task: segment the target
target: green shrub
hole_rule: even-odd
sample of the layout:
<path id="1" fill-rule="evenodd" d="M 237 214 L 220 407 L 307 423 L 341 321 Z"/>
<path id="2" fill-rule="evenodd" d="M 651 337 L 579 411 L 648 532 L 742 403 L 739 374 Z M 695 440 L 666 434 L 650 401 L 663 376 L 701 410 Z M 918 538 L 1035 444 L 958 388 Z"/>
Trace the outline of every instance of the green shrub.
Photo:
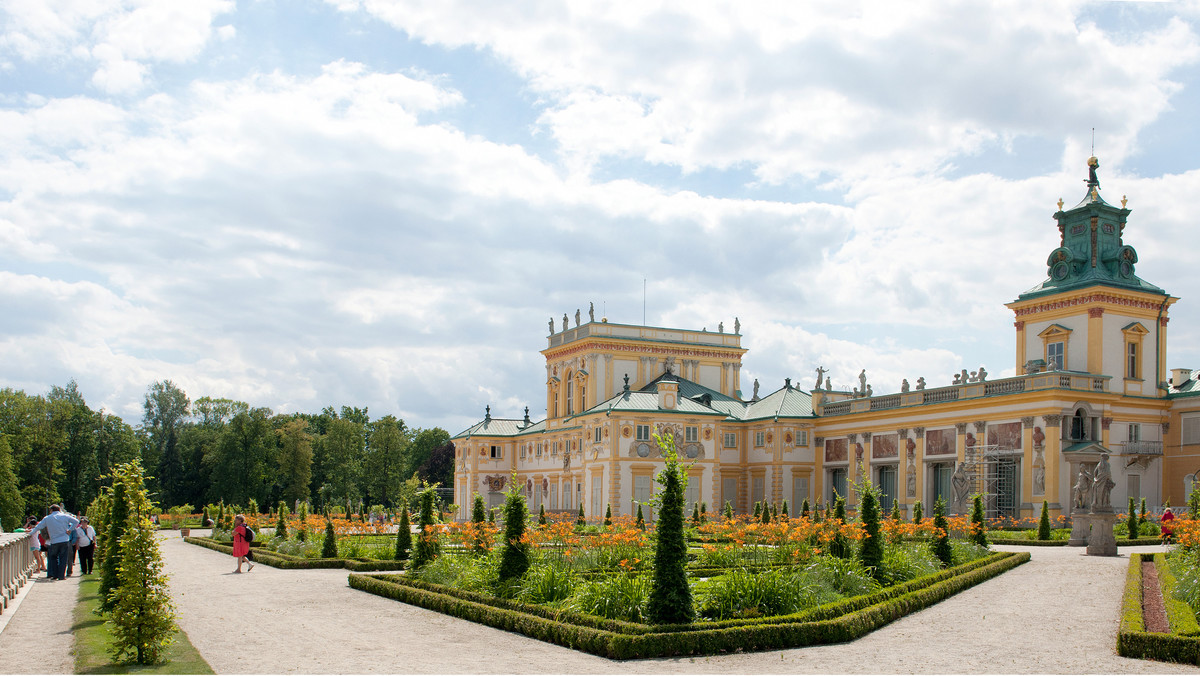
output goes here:
<path id="1" fill-rule="evenodd" d="M 646 527 L 641 504 L 639 504 L 636 515 L 636 519 L 635 523 L 637 528 L 640 530 L 645 530 Z"/>
<path id="2" fill-rule="evenodd" d="M 337 538 L 332 520 L 326 519 L 325 531 L 321 554 L 322 558 L 338 558 L 338 547 Z M 354 558 L 352 555 L 350 558 Z"/>
<path id="3" fill-rule="evenodd" d="M 1128 507 L 1127 532 L 1128 539 L 1137 539 L 1139 534 L 1139 527 L 1140 523 L 1136 508 L 1135 498 L 1130 495 Z"/>
<path id="4" fill-rule="evenodd" d="M 917 500 L 914 504 L 913 511 L 913 518 L 912 523 L 919 525 L 923 519 L 923 506 L 921 501 Z"/>
<path id="5" fill-rule="evenodd" d="M 775 569 L 764 571 L 751 571 L 744 569 L 736 569 L 702 582 L 697 586 L 697 597 L 701 615 L 707 619 L 722 620 L 736 618 L 770 616 L 790 614 L 839 598 L 838 594 L 830 589 L 807 582 L 799 572 L 793 570 Z"/>
<path id="6" fill-rule="evenodd" d="M 848 558 L 851 554 L 851 550 L 849 542 L 845 535 L 839 529 L 830 544 L 830 553 L 834 556 L 840 558 Z M 841 524 L 846 524 L 846 515 L 845 500 L 842 496 L 837 496 L 835 511 L 833 518 L 837 519 Z"/>
<path id="7" fill-rule="evenodd" d="M 611 504 L 606 502 L 606 508 L 604 520 L 604 526 L 608 527 L 612 525 L 612 519 Z"/>
<path id="8" fill-rule="evenodd" d="M 880 585 L 868 569 L 857 560 L 852 558 L 840 558 L 832 556 L 819 556 L 806 568 L 805 573 L 809 579 L 816 581 L 845 596 L 857 596 L 870 593 L 878 589 Z"/>
<path id="9" fill-rule="evenodd" d="M 733 509 L 731 504 L 729 501 L 725 501 L 724 514 L 725 518 L 729 519 L 733 519 Z"/>
<path id="10" fill-rule="evenodd" d="M 545 513 L 545 508 L 544 504 L 539 505 L 539 510 L 538 523 L 541 527 L 547 525 L 547 521 Z"/>
<path id="11" fill-rule="evenodd" d="M 651 588 L 650 577 L 643 575 L 619 574 L 600 578 L 594 581 L 586 581 L 577 585 L 575 592 L 569 600 L 569 606 L 579 612 L 610 619 L 632 622 L 641 622 L 645 620 L 645 610 Z"/>
<path id="12" fill-rule="evenodd" d="M 440 548 L 437 534 L 431 531 L 434 524 L 434 492 L 433 488 L 428 488 L 419 493 L 420 511 L 418 524 L 419 528 L 418 536 L 413 548 L 413 554 L 409 564 L 409 570 L 418 570 L 436 558 Z"/>
<path id="13" fill-rule="evenodd" d="M 949 527 L 944 514 L 945 505 L 940 495 L 934 505 L 934 525 L 940 532 L 934 539 L 932 545 L 932 551 L 945 568 L 952 565 L 952 551 L 950 546 Z"/>
<path id="14" fill-rule="evenodd" d="M 1047 541 L 1051 539 L 1051 530 L 1048 507 L 1048 501 L 1043 500 L 1037 533 L 1037 540 Z"/>
<path id="15" fill-rule="evenodd" d="M 986 548 L 988 544 L 986 530 L 986 523 L 984 517 L 984 512 L 981 495 L 975 494 L 973 501 L 973 506 L 971 518 L 971 529 L 970 540 L 979 546 Z"/>
<path id="16" fill-rule="evenodd" d="M 483 497 L 479 493 L 475 493 L 474 495 L 472 511 L 472 521 L 477 524 L 481 524 L 485 521 L 486 513 L 486 508 Z"/>
<path id="17" fill-rule="evenodd" d="M 522 579 L 519 588 L 517 598 L 528 603 L 543 604 L 555 603 L 567 599 L 572 593 L 577 583 L 578 578 L 574 571 L 568 566 L 552 563 L 540 563 L 530 567 Z"/>
<path id="18" fill-rule="evenodd" d="M 666 463 L 655 479 L 663 487 L 659 494 L 659 516 L 655 532 L 655 542 L 652 591 L 647 606 L 647 616 L 651 622 L 662 624 L 690 623 L 695 617 L 692 595 L 686 573 L 687 559 L 687 543 L 684 531 L 684 511 L 687 477 L 680 467 L 672 433 L 655 437 Z"/>
<path id="19" fill-rule="evenodd" d="M 527 508 L 514 475 L 509 487 L 505 493 L 504 518 L 504 530 L 498 577 L 502 584 L 511 584 L 520 579 L 529 568 L 529 546 L 523 539 L 526 530 Z"/>
<path id="20" fill-rule="evenodd" d="M 801 507 L 800 518 L 808 518 L 810 510 L 810 506 L 807 498 L 804 498 Z"/>
<path id="21" fill-rule="evenodd" d="M 981 546 L 969 540 L 950 539 L 950 543 L 951 557 L 952 565 L 959 565 L 973 561 L 988 555 L 990 553 L 987 547 Z"/>
<path id="22" fill-rule="evenodd" d="M 880 513 L 877 492 L 869 481 L 862 486 L 860 494 L 861 498 L 860 513 L 865 532 L 858 554 L 859 558 L 863 565 L 874 573 L 878 571 L 883 555 L 884 544 L 880 532 Z"/>
<path id="23" fill-rule="evenodd" d="M 891 543 L 884 548 L 883 557 L 875 577 L 883 584 L 890 586 L 928 575 L 937 573 L 942 567 L 924 543 Z"/>
<path id="24" fill-rule="evenodd" d="M 412 546 L 411 529 L 408 512 L 407 505 L 402 505 L 400 511 L 400 515 L 394 554 L 394 560 L 403 561 L 408 558 Z"/>
<path id="25" fill-rule="evenodd" d="M 586 519 L 584 509 L 581 501 L 579 505 L 578 510 L 576 521 L 576 526 L 586 526 Z"/>

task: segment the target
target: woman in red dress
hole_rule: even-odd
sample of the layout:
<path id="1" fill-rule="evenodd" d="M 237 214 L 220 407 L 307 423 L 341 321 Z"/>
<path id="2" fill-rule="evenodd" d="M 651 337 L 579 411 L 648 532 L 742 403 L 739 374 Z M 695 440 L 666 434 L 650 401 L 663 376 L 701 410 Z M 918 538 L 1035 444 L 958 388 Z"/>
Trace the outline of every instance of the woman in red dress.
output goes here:
<path id="1" fill-rule="evenodd" d="M 1162 537 L 1163 543 L 1173 543 L 1173 529 L 1170 525 L 1175 518 L 1170 508 L 1169 507 L 1164 509 L 1164 511 L 1160 519 Z"/>
<path id="2" fill-rule="evenodd" d="M 249 560 L 250 547 L 245 537 L 246 531 L 245 517 L 239 513 L 235 518 L 235 523 L 233 531 L 233 548 L 232 555 L 237 558 L 237 568 L 236 573 L 241 573 L 243 561 L 249 565 L 246 572 L 250 572 L 255 564 Z"/>

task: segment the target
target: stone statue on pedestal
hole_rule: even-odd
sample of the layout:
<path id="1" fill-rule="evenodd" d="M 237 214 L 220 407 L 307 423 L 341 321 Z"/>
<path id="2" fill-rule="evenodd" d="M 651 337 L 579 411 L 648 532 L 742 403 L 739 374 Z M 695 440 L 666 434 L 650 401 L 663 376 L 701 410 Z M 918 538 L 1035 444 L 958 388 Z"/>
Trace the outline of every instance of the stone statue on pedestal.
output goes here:
<path id="1" fill-rule="evenodd" d="M 1086 512 L 1091 506 L 1091 500 L 1093 480 L 1091 472 L 1086 466 L 1081 466 L 1077 478 L 1073 491 L 1073 499 L 1074 511 L 1079 512 Z"/>
<path id="2" fill-rule="evenodd" d="M 952 499 L 951 512 L 957 514 L 964 514 L 966 511 L 966 505 L 969 495 L 969 479 L 966 473 L 964 462 L 959 462 L 951 478 L 952 482 Z"/>
<path id="3" fill-rule="evenodd" d="M 822 381 L 824 377 L 827 370 L 820 366 L 816 369 L 817 375 L 816 384 L 814 385 L 814 389 L 821 389 L 822 385 Z"/>
<path id="4" fill-rule="evenodd" d="M 1111 491 L 1115 484 L 1112 478 L 1111 467 L 1108 460 L 1108 454 L 1102 454 L 1094 473 L 1091 498 L 1091 512 L 1112 512 L 1111 497 Z"/>

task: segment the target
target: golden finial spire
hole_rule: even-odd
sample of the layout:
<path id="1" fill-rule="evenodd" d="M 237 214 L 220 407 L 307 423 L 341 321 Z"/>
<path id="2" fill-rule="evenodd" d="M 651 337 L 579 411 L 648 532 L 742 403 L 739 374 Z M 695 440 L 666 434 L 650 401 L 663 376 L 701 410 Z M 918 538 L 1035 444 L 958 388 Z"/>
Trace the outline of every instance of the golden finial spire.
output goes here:
<path id="1" fill-rule="evenodd" d="M 1057 204 L 1059 211 L 1062 211 L 1064 204 L 1064 202 L 1061 196 L 1057 202 Z"/>
<path id="2" fill-rule="evenodd" d="M 1122 208 L 1126 208 L 1127 202 L 1127 196 L 1123 195 L 1121 201 Z"/>

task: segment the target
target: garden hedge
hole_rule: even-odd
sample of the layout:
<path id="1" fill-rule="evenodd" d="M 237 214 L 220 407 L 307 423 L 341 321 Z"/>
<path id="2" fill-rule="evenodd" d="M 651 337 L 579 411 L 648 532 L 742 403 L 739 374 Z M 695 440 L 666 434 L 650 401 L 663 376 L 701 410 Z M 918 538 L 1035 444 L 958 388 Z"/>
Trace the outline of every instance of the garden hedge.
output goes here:
<path id="1" fill-rule="evenodd" d="M 791 615 L 675 625 L 651 625 L 613 620 L 450 588 L 396 575 L 349 574 L 350 587 L 475 622 L 612 659 L 628 659 L 774 649 L 850 641 L 906 615 L 922 609 L 1030 560 L 1029 553 L 998 553 L 978 560 L 870 594 L 839 601 Z"/>
<path id="2" fill-rule="evenodd" d="M 1067 546 L 1070 541 L 1066 539 L 1052 540 L 1014 539 L 1010 538 L 998 539 L 989 538 L 990 543 L 996 545 L 1027 546 Z M 1116 541 L 1118 547 L 1137 546 L 1151 546 L 1164 544 L 1159 536 L 1151 538 L 1142 538 L 1131 540 L 1118 538 Z"/>
<path id="3" fill-rule="evenodd" d="M 1179 619 L 1183 611 L 1171 602 L 1180 603 L 1172 597 L 1168 598 L 1167 583 L 1162 582 L 1162 572 L 1165 568 L 1165 558 L 1160 562 L 1161 555 L 1134 553 L 1130 557 L 1127 579 L 1122 601 L 1122 612 L 1117 641 L 1117 653 L 1125 657 L 1195 664 L 1200 664 L 1200 637 L 1181 635 L 1178 630 L 1190 631 L 1195 628 L 1196 620 L 1190 609 L 1186 609 L 1191 616 L 1191 622 Z M 1142 610 L 1142 562 L 1148 557 L 1153 557 L 1159 572 L 1168 618 L 1172 629 L 1171 633 L 1146 632 Z M 1171 575 L 1172 587 L 1175 579 Z"/>
<path id="4" fill-rule="evenodd" d="M 405 562 L 389 560 L 328 558 L 312 559 L 287 555 L 256 547 L 253 553 L 255 563 L 262 563 L 269 566 L 282 569 L 327 569 L 344 568 L 354 571 L 382 571 L 403 570 Z M 232 546 L 206 537 L 185 537 L 186 542 L 227 554 L 232 555 Z"/>

